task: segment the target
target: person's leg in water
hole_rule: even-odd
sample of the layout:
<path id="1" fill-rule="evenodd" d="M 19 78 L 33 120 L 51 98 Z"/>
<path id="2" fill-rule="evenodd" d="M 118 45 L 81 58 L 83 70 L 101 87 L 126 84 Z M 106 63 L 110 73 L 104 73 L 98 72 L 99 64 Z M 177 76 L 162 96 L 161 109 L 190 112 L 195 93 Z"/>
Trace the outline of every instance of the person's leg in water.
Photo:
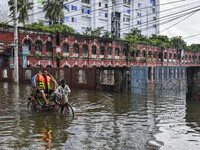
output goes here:
<path id="1" fill-rule="evenodd" d="M 49 102 L 46 98 L 46 96 L 43 89 L 40 89 L 39 92 L 44 100 L 45 100 L 47 106 L 49 103 Z"/>
<path id="2" fill-rule="evenodd" d="M 51 100 L 55 101 L 56 97 L 56 94 L 54 93 L 52 93 L 49 98 L 48 101 L 49 102 Z"/>

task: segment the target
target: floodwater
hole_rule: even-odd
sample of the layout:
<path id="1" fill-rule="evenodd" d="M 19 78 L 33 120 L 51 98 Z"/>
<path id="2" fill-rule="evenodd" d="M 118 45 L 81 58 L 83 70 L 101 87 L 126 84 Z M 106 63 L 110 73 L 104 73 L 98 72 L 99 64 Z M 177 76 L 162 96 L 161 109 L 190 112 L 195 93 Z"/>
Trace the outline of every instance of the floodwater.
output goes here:
<path id="1" fill-rule="evenodd" d="M 73 89 L 69 99 L 70 103 L 73 107 L 75 112 L 75 117 L 71 118 L 65 115 L 49 111 L 34 113 L 26 109 L 28 96 L 30 92 L 30 86 L 26 84 L 21 84 L 18 86 L 14 84 L 5 82 L 0 82 L 0 149 L 18 149 L 22 150 L 31 149 L 61 149 L 84 150 L 105 150 L 109 149 L 118 150 L 154 150 L 158 149 L 163 150 L 200 150 L 200 102 L 186 102 L 184 94 L 165 94 L 162 96 L 154 96 L 151 90 L 148 97 L 135 95 L 131 95 L 126 93 L 113 93 Z"/>

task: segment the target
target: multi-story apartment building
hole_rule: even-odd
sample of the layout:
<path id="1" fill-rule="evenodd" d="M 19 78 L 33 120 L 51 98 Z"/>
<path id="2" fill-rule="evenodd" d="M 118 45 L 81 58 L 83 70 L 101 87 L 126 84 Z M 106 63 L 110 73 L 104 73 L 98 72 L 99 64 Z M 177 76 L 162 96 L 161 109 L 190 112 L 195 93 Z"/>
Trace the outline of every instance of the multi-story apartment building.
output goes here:
<path id="1" fill-rule="evenodd" d="M 10 16 L 9 18 L 10 13 L 8 5 L 8 0 L 0 0 L 0 4 L 1 2 L 0 7 L 0 22 L 8 22 L 10 18 Z"/>
<path id="2" fill-rule="evenodd" d="M 153 34 L 159 34 L 159 4 L 160 4 L 159 0 L 69 0 L 63 3 L 65 4 L 64 11 L 64 15 L 63 24 L 68 25 L 74 28 L 76 32 L 83 33 L 87 27 L 91 27 L 93 31 L 98 27 L 104 27 L 102 30 L 102 34 L 106 32 L 111 32 L 118 37 L 124 38 L 133 28 L 138 28 L 142 35 L 150 36 Z M 46 25 L 50 22 L 44 18 L 46 12 L 43 12 L 43 7 L 42 2 L 45 0 L 29 0 L 34 3 L 34 7 L 29 13 L 29 21 L 26 23 L 39 22 L 45 22 Z"/>

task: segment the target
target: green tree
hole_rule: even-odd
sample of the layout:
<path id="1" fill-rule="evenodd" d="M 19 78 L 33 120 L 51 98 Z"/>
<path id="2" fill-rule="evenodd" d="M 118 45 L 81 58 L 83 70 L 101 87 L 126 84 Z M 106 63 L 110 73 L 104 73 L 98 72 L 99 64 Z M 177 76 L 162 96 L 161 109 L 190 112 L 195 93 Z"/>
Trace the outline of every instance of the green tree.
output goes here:
<path id="1" fill-rule="evenodd" d="M 98 27 L 94 30 L 93 31 L 91 27 L 87 27 L 85 31 L 84 33 L 83 31 L 83 35 L 89 36 L 93 36 L 100 37 L 101 33 L 101 30 L 105 27 Z"/>
<path id="2" fill-rule="evenodd" d="M 185 41 L 183 40 L 181 36 L 175 36 L 177 37 L 173 37 L 170 39 L 172 43 L 172 47 L 178 49 L 185 49 L 187 45 Z"/>
<path id="3" fill-rule="evenodd" d="M 29 20 L 28 14 L 28 10 L 31 10 L 33 7 L 33 2 L 28 2 L 28 0 L 18 0 L 17 3 L 17 8 L 19 16 L 18 17 L 19 23 L 23 23 L 24 26 L 25 22 Z M 14 15 L 14 0 L 9 0 L 8 3 L 11 14 L 10 16 L 13 17 Z"/>
<path id="4" fill-rule="evenodd" d="M 62 21 L 64 17 L 64 13 L 63 8 L 65 7 L 64 5 L 64 1 L 66 0 L 47 0 L 49 1 L 44 1 L 43 4 L 43 11 L 45 11 L 46 12 L 45 17 L 45 18 L 50 20 L 53 24 L 61 24 Z"/>
<path id="5" fill-rule="evenodd" d="M 199 52 L 200 50 L 200 44 L 190 44 L 192 45 L 188 46 L 187 47 L 188 50 L 197 51 Z"/>

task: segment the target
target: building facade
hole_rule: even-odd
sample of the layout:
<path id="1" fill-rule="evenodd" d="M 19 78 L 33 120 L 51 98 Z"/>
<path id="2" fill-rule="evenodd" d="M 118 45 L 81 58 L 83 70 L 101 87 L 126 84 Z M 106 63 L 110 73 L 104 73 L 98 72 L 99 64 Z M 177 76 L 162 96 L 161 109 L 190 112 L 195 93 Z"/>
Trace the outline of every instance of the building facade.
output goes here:
<path id="1" fill-rule="evenodd" d="M 64 2 L 65 5 L 64 10 L 64 15 L 63 24 L 71 27 L 75 29 L 75 34 L 76 32 L 83 33 L 88 27 L 94 30 L 99 27 L 103 27 L 101 34 L 108 32 L 112 32 L 115 36 L 119 38 L 124 38 L 129 32 L 130 34 L 132 28 L 138 28 L 142 35 L 150 36 L 153 34 L 159 34 L 159 4 L 160 4 L 159 0 L 145 0 L 141 1 L 135 0 L 69 0 Z M 45 0 L 29 0 L 34 3 L 33 9 L 29 11 L 29 19 L 28 24 L 35 22 L 44 22 L 47 26 L 49 23 L 49 21 L 45 19 L 45 12 L 43 12 L 43 6 L 42 2 Z M 0 13 L 1 14 L 5 13 L 4 15 L 8 17 L 8 6 L 7 1 L 4 1 L 2 6 L 3 8 Z"/>
<path id="2" fill-rule="evenodd" d="M 59 45 L 60 50 L 59 55 L 61 56 L 60 63 L 59 67 L 85 67 L 119 67 L 142 66 L 149 66 L 153 71 L 154 66 L 199 66 L 200 62 L 200 52 L 188 51 L 183 51 L 182 57 L 180 59 L 181 52 L 175 49 L 168 49 L 162 50 L 158 47 L 153 46 L 149 45 L 138 45 L 135 47 L 136 51 L 129 52 L 129 51 L 123 41 L 112 40 L 110 39 L 86 37 L 81 35 L 60 35 L 60 40 Z M 25 45 L 29 46 L 29 54 L 27 60 L 27 65 L 30 67 L 57 67 L 57 53 L 56 49 L 58 48 L 57 43 L 57 39 L 56 35 L 50 33 L 35 31 L 31 31 L 26 29 L 20 28 L 18 37 L 19 41 L 19 46 L 23 46 Z M 0 27 L 0 66 L 9 66 L 8 64 L 13 62 L 9 60 L 8 56 L 6 55 L 8 51 L 13 45 L 14 37 L 13 28 L 4 27 Z"/>
<path id="3" fill-rule="evenodd" d="M 8 0 L 1 0 L 0 3 L 1 1 L 0 8 L 0 14 L 1 18 L 0 16 L 0 22 L 8 22 L 10 19 L 10 15 L 9 17 L 10 13 L 8 5 Z"/>

